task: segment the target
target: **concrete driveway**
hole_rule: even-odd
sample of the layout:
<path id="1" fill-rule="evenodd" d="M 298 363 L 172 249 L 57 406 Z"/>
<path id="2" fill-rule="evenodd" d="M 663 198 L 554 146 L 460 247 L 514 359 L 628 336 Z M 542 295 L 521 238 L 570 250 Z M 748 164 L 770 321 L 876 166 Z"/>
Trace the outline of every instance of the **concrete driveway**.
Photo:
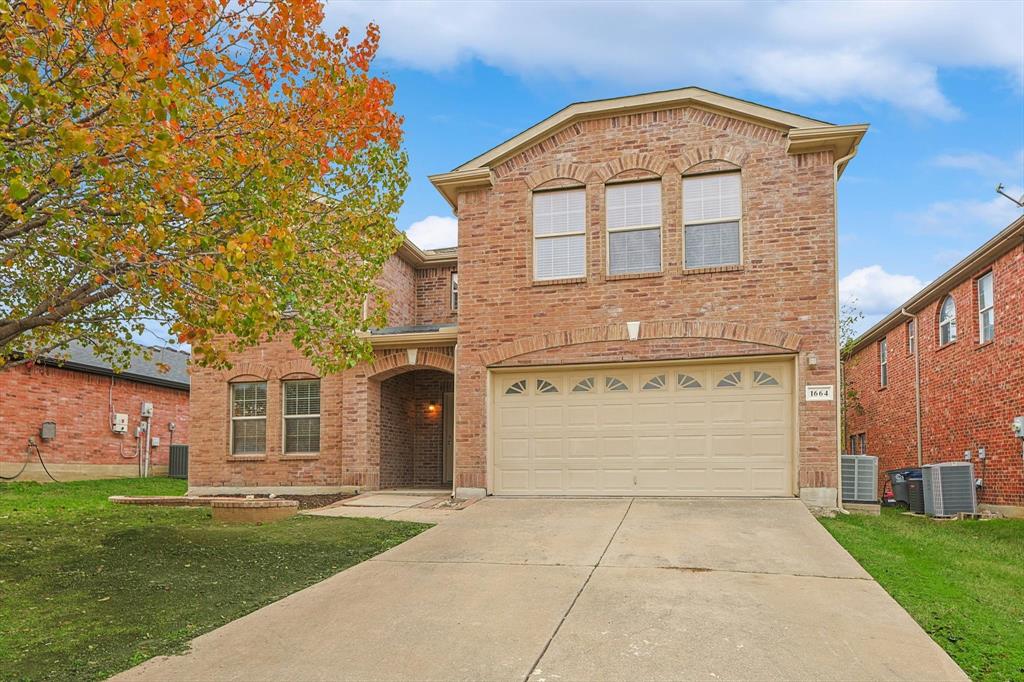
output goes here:
<path id="1" fill-rule="evenodd" d="M 795 500 L 513 499 L 489 498 L 386 553 L 196 639 L 187 655 L 154 659 L 117 677 L 124 680 L 552 680 L 966 680 L 959 668 Z"/>

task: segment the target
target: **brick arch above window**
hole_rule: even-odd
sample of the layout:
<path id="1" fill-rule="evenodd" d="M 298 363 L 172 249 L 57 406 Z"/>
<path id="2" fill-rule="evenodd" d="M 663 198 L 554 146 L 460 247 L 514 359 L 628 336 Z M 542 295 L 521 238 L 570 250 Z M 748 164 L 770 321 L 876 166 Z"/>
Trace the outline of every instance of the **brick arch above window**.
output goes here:
<path id="1" fill-rule="evenodd" d="M 629 174 L 633 171 L 645 171 L 650 174 L 659 177 L 663 176 L 672 166 L 668 158 L 662 154 L 639 153 L 631 153 L 597 166 L 594 171 L 598 179 L 604 183 L 624 174 Z"/>
<path id="2" fill-rule="evenodd" d="M 801 335 L 774 328 L 734 322 L 695 320 L 660 320 L 640 323 L 639 339 L 703 338 L 747 342 L 794 352 L 799 350 L 802 340 Z M 611 324 L 558 331 L 519 339 L 499 345 L 481 354 L 482 364 L 493 365 L 521 355 L 554 348 L 604 341 L 628 341 L 629 335 L 625 323 Z"/>
<path id="3" fill-rule="evenodd" d="M 297 379 L 313 379 L 320 378 L 320 373 L 307 358 L 303 357 L 287 361 L 280 366 L 277 373 L 280 378 Z"/>
<path id="4" fill-rule="evenodd" d="M 232 368 L 222 371 L 221 376 L 223 381 L 234 382 L 249 380 L 269 380 L 274 374 L 272 369 L 268 364 L 248 361 L 236 364 Z"/>
<path id="5" fill-rule="evenodd" d="M 546 166 L 530 174 L 524 179 L 529 189 L 534 190 L 551 181 L 558 179 L 571 180 L 581 184 L 586 184 L 592 174 L 589 166 L 578 164 L 557 164 Z"/>
<path id="6" fill-rule="evenodd" d="M 712 144 L 686 149 L 674 162 L 676 169 L 681 173 L 685 173 L 697 165 L 710 161 L 725 161 L 741 169 L 749 157 L 749 151 L 734 145 Z"/>

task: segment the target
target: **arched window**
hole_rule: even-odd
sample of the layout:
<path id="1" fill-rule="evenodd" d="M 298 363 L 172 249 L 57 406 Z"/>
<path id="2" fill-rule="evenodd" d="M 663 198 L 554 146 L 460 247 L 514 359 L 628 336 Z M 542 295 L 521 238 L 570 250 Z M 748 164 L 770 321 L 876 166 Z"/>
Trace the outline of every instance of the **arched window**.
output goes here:
<path id="1" fill-rule="evenodd" d="M 956 309 L 954 300 L 951 295 L 947 295 L 940 308 L 939 323 L 939 345 L 943 346 L 956 341 L 957 336 Z"/>

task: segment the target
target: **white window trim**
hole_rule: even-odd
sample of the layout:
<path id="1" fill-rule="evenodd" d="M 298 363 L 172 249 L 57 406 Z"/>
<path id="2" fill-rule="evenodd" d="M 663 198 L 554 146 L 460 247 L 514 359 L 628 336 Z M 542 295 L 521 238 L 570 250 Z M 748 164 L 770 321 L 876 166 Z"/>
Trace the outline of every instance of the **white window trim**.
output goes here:
<path id="1" fill-rule="evenodd" d="M 879 352 L 879 361 L 880 373 L 879 377 L 880 381 L 880 387 L 885 389 L 888 385 L 888 348 L 887 339 L 883 337 L 878 344 Z"/>
<path id="2" fill-rule="evenodd" d="M 452 271 L 449 278 L 450 298 L 450 308 L 453 312 L 458 310 L 458 271 Z"/>
<path id="3" fill-rule="evenodd" d="M 622 226 L 613 228 L 608 226 L 607 193 L 608 186 L 648 183 L 658 182 L 662 216 L 664 219 L 664 199 L 662 178 L 658 177 L 605 183 L 605 190 L 604 204 L 605 212 L 605 253 L 606 275 L 610 277 L 626 277 L 640 275 L 652 275 L 664 272 L 664 235 L 663 224 L 649 224 Z M 615 273 L 611 273 L 611 241 L 606 234 L 639 231 L 645 231 L 658 229 L 659 235 L 659 270 L 643 270 Z"/>
<path id="4" fill-rule="evenodd" d="M 994 277 L 993 272 L 989 271 L 977 279 L 978 320 L 979 343 L 982 344 L 992 341 L 995 337 L 995 326 L 994 301 L 995 296 Z M 988 304 L 985 308 L 981 308 L 982 288 L 982 282 L 987 279 L 991 282 L 991 295 Z M 992 334 L 990 338 L 984 338 L 984 314 L 989 311 L 992 313 Z"/>
<path id="5" fill-rule="evenodd" d="M 534 191 L 530 193 L 531 229 L 533 242 L 530 256 L 533 281 L 555 281 L 565 279 L 583 279 L 587 278 L 588 264 L 587 254 L 589 249 L 586 238 L 587 217 L 587 202 L 588 198 L 586 186 L 570 186 Z M 534 197 L 538 194 L 560 192 L 567 192 L 570 191 L 584 191 L 584 211 L 583 230 L 541 235 L 536 234 L 536 227 L 534 223 L 534 211 L 535 204 Z M 538 277 L 536 270 L 536 261 L 537 253 L 536 244 L 538 240 L 556 238 L 572 237 L 575 236 L 584 236 L 584 266 L 582 274 L 574 275 L 565 275 L 550 277 Z"/>
<path id="6" fill-rule="evenodd" d="M 315 451 L 300 451 L 288 452 L 286 447 L 287 433 L 287 419 L 293 419 L 309 418 L 316 417 L 318 420 L 318 443 L 322 437 L 321 413 L 311 414 L 287 415 L 285 406 L 286 400 L 286 390 L 285 385 L 291 382 L 314 381 L 320 383 L 321 379 L 292 379 L 281 381 L 281 413 L 282 417 L 281 428 L 281 456 L 304 455 L 310 455 L 319 454 L 319 449 Z"/>
<path id="7" fill-rule="evenodd" d="M 682 176 L 681 187 L 681 206 L 683 222 L 682 248 L 682 270 L 702 270 L 706 267 L 692 268 L 686 268 L 686 227 L 691 226 L 736 222 L 738 226 L 738 240 L 739 246 L 737 263 L 709 267 L 737 267 L 743 265 L 745 256 L 744 249 L 744 226 L 743 221 L 745 180 L 741 170 L 731 170 L 727 171 L 719 171 Z M 715 219 L 687 221 L 685 215 L 685 186 L 687 178 L 697 178 L 718 175 L 726 175 L 729 174 L 736 174 L 740 176 L 740 208 L 739 215 L 734 218 L 721 218 Z"/>
<path id="8" fill-rule="evenodd" d="M 912 355 L 916 352 L 917 342 L 917 320 L 915 318 L 910 320 L 906 324 L 906 330 L 908 337 L 908 354 Z"/>
<path id="9" fill-rule="evenodd" d="M 260 416 L 235 416 L 234 411 L 234 392 L 235 386 L 246 384 L 257 384 L 261 383 L 265 385 L 265 394 L 268 401 L 269 399 L 269 384 L 265 381 L 238 381 L 240 382 L 229 383 L 229 446 L 228 450 L 229 456 L 234 457 L 261 456 L 266 455 L 266 433 L 264 437 L 264 448 L 262 452 L 234 453 L 234 421 L 242 421 L 267 420 L 269 415 L 265 414 Z M 269 411 L 269 402 L 267 402 L 267 411 Z"/>

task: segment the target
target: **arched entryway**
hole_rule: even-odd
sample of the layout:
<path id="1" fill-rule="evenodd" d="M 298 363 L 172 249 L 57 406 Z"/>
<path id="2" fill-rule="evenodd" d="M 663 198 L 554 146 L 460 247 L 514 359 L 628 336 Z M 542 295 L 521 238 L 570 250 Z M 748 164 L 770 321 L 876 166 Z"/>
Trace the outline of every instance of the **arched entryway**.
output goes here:
<path id="1" fill-rule="evenodd" d="M 452 473 L 453 411 L 453 377 L 451 373 L 435 369 L 410 369 L 380 381 L 380 412 L 379 416 L 380 452 L 380 488 L 435 487 L 450 485 Z"/>

